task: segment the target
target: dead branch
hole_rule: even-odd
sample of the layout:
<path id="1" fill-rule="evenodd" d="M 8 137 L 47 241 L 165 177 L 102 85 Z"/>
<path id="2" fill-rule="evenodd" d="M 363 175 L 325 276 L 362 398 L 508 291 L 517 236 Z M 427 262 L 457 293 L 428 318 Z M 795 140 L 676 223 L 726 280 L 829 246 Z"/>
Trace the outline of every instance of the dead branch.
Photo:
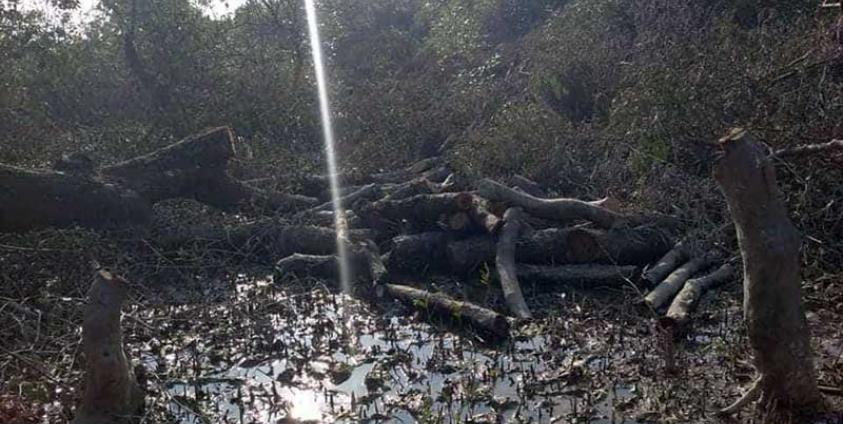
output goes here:
<path id="1" fill-rule="evenodd" d="M 490 179 L 484 179 L 478 183 L 478 193 L 491 201 L 503 202 L 508 205 L 522 207 L 527 213 L 539 217 L 564 222 L 568 222 L 576 220 L 586 220 L 604 228 L 609 228 L 624 218 L 623 216 L 600 206 L 587 202 L 575 199 L 562 198 L 554 199 L 541 199 L 505 186 Z"/>
<path id="2" fill-rule="evenodd" d="M 655 310 L 667 305 L 676 294 L 689 279 L 696 273 L 708 267 L 720 256 L 715 252 L 711 252 L 695 257 L 679 267 L 669 275 L 651 291 L 645 297 L 644 302 L 651 308 Z"/>
<path id="3" fill-rule="evenodd" d="M 393 297 L 409 304 L 423 311 L 433 313 L 448 319 L 455 319 L 460 322 L 469 324 L 475 328 L 495 336 L 505 338 L 509 337 L 509 323 L 504 316 L 496 312 L 465 301 L 457 301 L 442 293 L 433 293 L 407 286 L 394 284 L 385 284 L 386 291 Z"/>
<path id="4" fill-rule="evenodd" d="M 711 273 L 701 277 L 688 280 L 672 302 L 665 316 L 665 320 L 675 327 L 681 327 L 687 324 L 690 318 L 690 314 L 695 308 L 700 299 L 705 292 L 711 288 L 731 280 L 734 276 L 735 270 L 731 264 L 727 263 Z"/>
<path id="5" fill-rule="evenodd" d="M 525 301 L 521 290 L 516 271 L 515 256 L 516 242 L 521 232 L 523 213 L 520 208 L 509 208 L 504 215 L 504 224 L 497 244 L 496 267 L 505 301 L 514 316 L 524 319 L 530 319 L 532 315 Z"/>

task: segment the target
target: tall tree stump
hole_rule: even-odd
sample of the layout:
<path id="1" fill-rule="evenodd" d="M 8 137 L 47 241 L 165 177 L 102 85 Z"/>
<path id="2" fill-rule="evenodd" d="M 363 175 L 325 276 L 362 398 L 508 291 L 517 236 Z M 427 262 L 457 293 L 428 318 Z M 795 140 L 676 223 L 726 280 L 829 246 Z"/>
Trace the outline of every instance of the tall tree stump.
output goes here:
<path id="1" fill-rule="evenodd" d="M 777 185 L 774 168 L 768 160 L 766 150 L 743 130 L 737 129 L 719 141 L 724 154 L 715 165 L 714 176 L 726 198 L 736 229 L 744 267 L 744 314 L 758 378 L 753 387 L 742 399 L 723 411 L 728 414 L 760 396 L 760 407 L 769 422 L 785 422 L 782 414 L 803 413 L 821 404 L 812 357 L 807 323 L 802 303 L 799 257 L 800 237 L 790 220 Z"/>
<path id="2" fill-rule="evenodd" d="M 121 308 L 126 296 L 126 280 L 105 271 L 98 271 L 88 293 L 88 302 L 82 327 L 82 350 L 85 357 L 85 384 L 83 397 L 72 424 L 115 424 L 132 423 L 142 409 L 144 400 L 142 391 L 136 380 L 130 361 L 124 349 L 121 325 Z"/>

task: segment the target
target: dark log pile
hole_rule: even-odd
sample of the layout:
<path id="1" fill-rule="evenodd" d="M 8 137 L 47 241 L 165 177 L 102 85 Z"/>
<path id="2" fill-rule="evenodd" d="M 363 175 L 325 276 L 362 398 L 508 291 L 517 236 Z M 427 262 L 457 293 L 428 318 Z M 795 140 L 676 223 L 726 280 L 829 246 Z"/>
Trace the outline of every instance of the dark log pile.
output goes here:
<path id="1" fill-rule="evenodd" d="M 191 198 L 217 209 L 253 218 L 225 226 L 175 228 L 142 243 L 151 243 L 165 251 L 177 251 L 184 246 L 203 245 L 215 250 L 234 251 L 265 264 L 274 264 L 277 282 L 304 277 L 338 280 L 338 246 L 345 246 L 352 279 L 380 283 L 417 279 L 430 273 L 470 277 L 483 268 L 497 270 L 492 273 L 514 318 L 530 319 L 530 293 L 521 288 L 595 287 L 645 284 L 656 287 L 645 300 L 655 310 L 667 305 L 692 276 L 715 262 L 708 256 L 695 256 L 680 245 L 676 249 L 671 227 L 653 216 L 624 211 L 615 199 L 586 200 L 548 197 L 544 188 L 523 176 L 510 176 L 507 185 L 487 178 L 474 182 L 453 172 L 443 156 L 426 158 L 399 170 L 364 175 L 354 172 L 342 174 L 343 231 L 334 231 L 336 222 L 325 176 L 306 177 L 303 191 L 315 197 L 258 190 L 232 178 L 227 168 L 235 153 L 235 137 L 229 128 L 214 128 L 139 158 L 99 168 L 82 157 L 67 156 L 50 171 L 30 171 L 0 165 L 0 231 L 23 231 L 36 228 L 80 225 L 93 228 L 147 224 L 155 203 L 172 198 Z M 697 292 L 710 285 L 696 284 L 684 309 L 688 310 L 696 304 Z M 642 276 L 638 271 L 662 257 Z M 393 287 L 391 291 L 409 297 L 407 292 Z M 373 284 L 358 284 L 368 290 Z"/>

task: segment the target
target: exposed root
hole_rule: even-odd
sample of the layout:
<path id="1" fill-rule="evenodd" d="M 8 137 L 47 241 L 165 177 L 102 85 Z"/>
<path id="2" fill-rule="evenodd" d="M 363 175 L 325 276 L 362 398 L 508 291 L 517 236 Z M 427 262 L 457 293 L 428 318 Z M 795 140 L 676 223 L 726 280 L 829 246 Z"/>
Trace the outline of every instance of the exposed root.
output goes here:
<path id="1" fill-rule="evenodd" d="M 758 377 L 753 383 L 749 390 L 735 402 L 727 407 L 722 409 L 717 413 L 720 415 L 732 415 L 742 409 L 748 404 L 758 399 L 761 394 L 761 387 L 762 377 Z"/>

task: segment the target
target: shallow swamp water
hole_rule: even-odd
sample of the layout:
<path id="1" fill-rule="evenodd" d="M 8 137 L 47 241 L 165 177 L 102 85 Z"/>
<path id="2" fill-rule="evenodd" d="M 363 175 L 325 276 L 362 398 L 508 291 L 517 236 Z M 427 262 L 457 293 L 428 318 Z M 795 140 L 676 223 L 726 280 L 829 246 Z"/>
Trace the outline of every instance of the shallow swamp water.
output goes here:
<path id="1" fill-rule="evenodd" d="M 538 292 L 526 286 L 528 302 L 536 306 L 537 320 L 514 324 L 511 339 L 503 341 L 488 340 L 446 317 L 430 316 L 425 310 L 384 299 L 373 304 L 356 301 L 316 281 L 280 287 L 270 277 L 241 277 L 204 288 L 203 302 L 180 301 L 176 303 L 142 306 L 128 313 L 125 322 L 131 355 L 140 361 L 151 399 L 146 422 L 211 423 L 291 423 L 295 422 L 452 423 L 544 422 L 587 423 L 712 422 L 714 410 L 737 398 L 739 388 L 751 380 L 753 372 L 740 328 L 740 306 L 731 293 L 718 291 L 708 296 L 693 331 L 674 342 L 654 324 L 655 320 L 634 306 L 635 290 Z M 839 346 L 831 338 L 820 347 L 821 378 L 839 378 L 840 362 L 829 358 Z M 466 291 L 493 293 L 481 283 L 462 285 Z M 499 299 L 486 295 L 487 305 L 494 306 Z"/>

